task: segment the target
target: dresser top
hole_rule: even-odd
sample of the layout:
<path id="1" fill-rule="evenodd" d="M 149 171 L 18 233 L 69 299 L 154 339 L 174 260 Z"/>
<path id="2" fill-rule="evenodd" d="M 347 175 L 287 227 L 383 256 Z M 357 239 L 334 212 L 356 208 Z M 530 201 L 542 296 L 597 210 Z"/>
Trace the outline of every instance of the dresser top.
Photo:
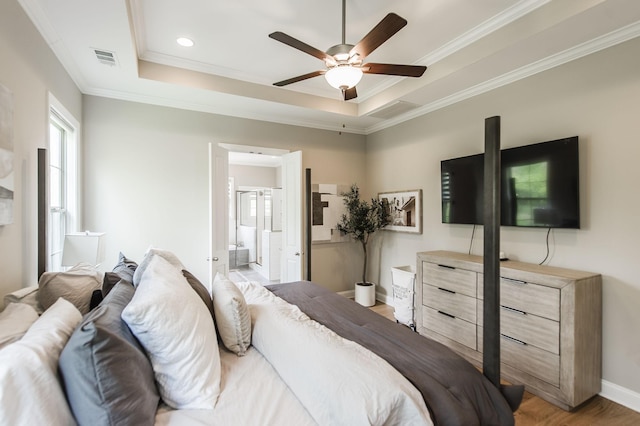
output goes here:
<path id="1" fill-rule="evenodd" d="M 510 260 L 500 262 L 501 275 L 516 279 L 520 278 L 521 273 L 532 273 L 553 276 L 557 278 L 575 281 L 592 278 L 600 274 L 545 265 L 539 265 Z M 432 251 L 418 252 L 417 254 L 420 259 L 435 263 L 443 262 L 450 266 L 472 270 L 476 272 L 483 272 L 483 257 L 480 256 L 450 251 L 438 250 L 440 251 Z"/>

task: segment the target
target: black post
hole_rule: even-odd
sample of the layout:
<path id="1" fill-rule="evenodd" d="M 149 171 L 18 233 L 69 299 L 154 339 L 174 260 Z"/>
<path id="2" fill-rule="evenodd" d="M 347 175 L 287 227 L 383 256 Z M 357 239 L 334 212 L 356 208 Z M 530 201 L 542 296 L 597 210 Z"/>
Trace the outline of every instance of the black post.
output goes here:
<path id="1" fill-rule="evenodd" d="M 312 233 L 312 199 L 311 176 L 311 168 L 305 169 L 306 174 L 305 191 L 306 209 L 307 213 L 306 228 L 306 265 L 307 263 L 306 272 L 306 280 L 311 282 L 311 249 Z"/>
<path id="2" fill-rule="evenodd" d="M 483 315 L 484 323 L 483 346 L 483 373 L 496 387 L 500 387 L 500 266 L 499 262 L 500 236 L 500 191 L 501 187 L 500 176 L 501 159 L 500 154 L 500 116 L 496 116 L 485 119 L 484 187 L 484 304 Z"/>
<path id="3" fill-rule="evenodd" d="M 37 214 L 38 218 L 37 251 L 37 273 L 38 279 L 46 271 L 47 257 L 47 219 L 48 215 L 47 196 L 47 181 L 46 177 L 48 164 L 47 159 L 47 154 L 46 149 L 38 148 L 37 153 Z"/>

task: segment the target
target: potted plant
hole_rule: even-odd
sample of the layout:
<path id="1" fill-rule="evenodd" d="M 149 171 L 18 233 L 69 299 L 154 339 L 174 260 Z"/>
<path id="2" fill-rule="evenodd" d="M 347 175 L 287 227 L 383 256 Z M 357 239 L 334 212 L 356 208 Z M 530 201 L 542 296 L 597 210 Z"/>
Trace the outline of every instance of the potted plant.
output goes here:
<path id="1" fill-rule="evenodd" d="M 367 247 L 370 238 L 375 232 L 389 224 L 391 220 L 390 213 L 385 201 L 377 200 L 372 198 L 370 203 L 364 200 L 360 200 L 358 186 L 354 183 L 349 191 L 341 194 L 344 198 L 344 202 L 346 209 L 346 213 L 342 215 L 341 219 L 337 225 L 337 229 L 343 233 L 349 235 L 361 244 L 364 254 L 364 261 L 362 273 L 362 281 L 356 283 L 355 290 L 356 294 L 355 301 L 365 306 L 373 306 L 375 303 L 375 284 L 366 280 L 368 254 Z"/>

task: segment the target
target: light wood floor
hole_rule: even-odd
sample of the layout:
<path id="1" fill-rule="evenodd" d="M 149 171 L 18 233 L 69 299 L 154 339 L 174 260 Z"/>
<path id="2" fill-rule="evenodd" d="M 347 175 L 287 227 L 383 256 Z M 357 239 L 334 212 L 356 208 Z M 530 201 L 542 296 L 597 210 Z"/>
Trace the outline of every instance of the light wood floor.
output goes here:
<path id="1" fill-rule="evenodd" d="M 525 391 L 524 399 L 515 415 L 516 426 L 545 425 L 578 425 L 635 426 L 640 425 L 640 413 L 634 411 L 600 396 L 596 396 L 571 412 L 565 411 Z M 393 307 L 382 303 L 378 302 L 370 309 L 391 320 L 395 321 L 393 314 Z"/>

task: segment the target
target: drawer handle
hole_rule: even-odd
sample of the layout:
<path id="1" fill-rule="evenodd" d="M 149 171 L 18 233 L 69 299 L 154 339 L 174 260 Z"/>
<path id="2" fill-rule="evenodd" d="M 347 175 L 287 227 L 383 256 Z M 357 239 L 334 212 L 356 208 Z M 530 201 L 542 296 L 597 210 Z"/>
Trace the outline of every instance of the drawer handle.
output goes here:
<path id="1" fill-rule="evenodd" d="M 524 311 L 513 308 L 507 306 L 501 305 L 500 307 L 505 310 L 515 313 L 523 315 L 527 315 L 528 314 Z"/>
<path id="2" fill-rule="evenodd" d="M 440 290 L 448 293 L 455 294 L 456 294 L 456 292 L 451 290 L 440 287 L 437 288 Z"/>
<path id="3" fill-rule="evenodd" d="M 528 284 L 526 281 L 509 278 L 505 277 L 501 277 L 503 280 L 508 281 L 515 284 L 523 285 Z"/>
<path id="4" fill-rule="evenodd" d="M 526 346 L 527 344 L 526 342 L 519 340 L 504 334 L 501 334 L 501 337 L 505 338 L 505 339 L 521 345 Z"/>
<path id="5" fill-rule="evenodd" d="M 457 318 L 455 316 L 442 311 L 438 310 L 438 314 L 439 313 L 453 319 Z"/>
<path id="6" fill-rule="evenodd" d="M 455 269 L 457 268 L 447 265 L 441 264 L 437 264 L 438 267 L 440 267 L 448 269 Z"/>

